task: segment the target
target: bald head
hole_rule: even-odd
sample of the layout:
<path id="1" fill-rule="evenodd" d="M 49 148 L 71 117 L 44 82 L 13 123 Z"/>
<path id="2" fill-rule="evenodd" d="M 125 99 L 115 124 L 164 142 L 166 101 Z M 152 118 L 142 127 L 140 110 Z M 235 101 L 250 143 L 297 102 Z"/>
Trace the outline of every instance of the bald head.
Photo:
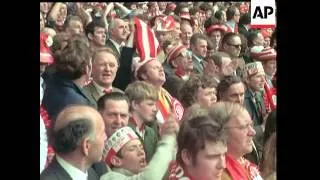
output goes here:
<path id="1" fill-rule="evenodd" d="M 55 123 L 53 128 L 52 137 L 53 142 L 52 143 L 54 148 L 57 153 L 62 154 L 67 154 L 73 152 L 80 147 L 82 142 L 87 139 L 95 142 L 97 135 L 100 131 L 104 132 L 104 125 L 103 120 L 100 114 L 94 109 L 90 107 L 82 105 L 73 105 L 67 107 L 61 111 L 58 115 Z"/>

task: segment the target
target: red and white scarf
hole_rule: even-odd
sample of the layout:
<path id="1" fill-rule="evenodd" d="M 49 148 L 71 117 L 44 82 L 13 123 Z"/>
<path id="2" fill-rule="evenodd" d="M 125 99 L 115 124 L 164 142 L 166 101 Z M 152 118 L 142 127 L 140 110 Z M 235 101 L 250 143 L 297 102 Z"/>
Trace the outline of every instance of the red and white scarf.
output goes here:
<path id="1" fill-rule="evenodd" d="M 181 167 L 176 161 L 172 161 L 169 166 L 169 175 L 168 180 L 196 180 Z"/>
<path id="2" fill-rule="evenodd" d="M 249 161 L 243 158 L 244 161 L 242 166 L 239 162 L 228 155 L 226 155 L 226 168 L 228 172 L 232 179 L 237 180 L 262 180 L 260 173 L 257 166 Z"/>

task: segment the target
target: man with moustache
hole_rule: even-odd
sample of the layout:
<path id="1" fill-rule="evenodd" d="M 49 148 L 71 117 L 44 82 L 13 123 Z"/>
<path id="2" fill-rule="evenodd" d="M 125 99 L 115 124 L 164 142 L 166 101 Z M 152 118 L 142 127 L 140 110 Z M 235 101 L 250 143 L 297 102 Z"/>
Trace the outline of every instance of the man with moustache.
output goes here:
<path id="1" fill-rule="evenodd" d="M 156 89 L 150 84 L 142 81 L 137 81 L 129 85 L 125 91 L 125 94 L 129 97 L 130 106 L 130 110 L 131 116 L 129 120 L 129 125 L 135 132 L 143 144 L 146 155 L 146 161 L 149 162 L 155 152 L 158 141 L 157 132 L 156 134 L 155 130 L 147 126 L 146 123 L 150 123 L 155 122 L 156 118 L 157 108 L 156 103 L 158 99 L 158 93 Z"/>
<path id="2" fill-rule="evenodd" d="M 115 53 L 110 49 L 108 48 L 101 48 L 95 52 L 93 56 L 92 67 L 92 79 L 91 83 L 87 85 L 84 89 L 87 94 L 93 101 L 97 102 L 100 97 L 107 93 L 114 92 L 124 92 L 119 89 L 112 86 L 112 84 L 115 78 L 119 65 L 118 61 L 117 61 Z"/>

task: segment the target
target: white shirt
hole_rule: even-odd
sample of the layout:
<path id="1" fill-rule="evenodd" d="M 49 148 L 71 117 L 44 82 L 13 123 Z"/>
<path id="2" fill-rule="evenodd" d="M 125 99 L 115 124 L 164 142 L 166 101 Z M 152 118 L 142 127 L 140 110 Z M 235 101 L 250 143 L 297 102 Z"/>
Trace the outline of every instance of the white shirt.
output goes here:
<path id="1" fill-rule="evenodd" d="M 43 81 L 44 81 L 40 75 L 40 104 L 41 104 L 44 92 L 44 89 L 42 87 Z"/>
<path id="2" fill-rule="evenodd" d="M 40 114 L 40 174 L 45 168 L 45 167 L 47 159 L 47 148 L 48 144 L 47 141 L 47 137 L 45 125 L 43 120 Z"/>
<path id="3" fill-rule="evenodd" d="M 116 48 L 119 53 L 120 54 L 121 54 L 120 49 L 123 45 L 123 43 L 119 44 L 115 41 L 110 38 L 110 41 L 114 44 Z"/>
<path id="4" fill-rule="evenodd" d="M 70 175 L 73 180 L 87 180 L 88 176 L 88 173 L 87 172 L 85 173 L 72 165 L 57 155 L 56 156 L 57 162 L 61 165 L 66 172 Z"/>

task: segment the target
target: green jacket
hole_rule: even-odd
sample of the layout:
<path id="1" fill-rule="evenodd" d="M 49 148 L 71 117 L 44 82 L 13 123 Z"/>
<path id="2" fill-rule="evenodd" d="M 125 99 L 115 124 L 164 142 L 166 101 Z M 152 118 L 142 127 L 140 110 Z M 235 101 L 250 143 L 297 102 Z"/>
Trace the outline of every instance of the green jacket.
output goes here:
<path id="1" fill-rule="evenodd" d="M 113 168 L 112 171 L 107 173 L 100 178 L 100 180 L 161 180 L 164 176 L 167 170 L 169 165 L 173 158 L 173 156 L 168 155 L 168 152 L 170 152 L 174 151 L 176 143 L 176 137 L 172 135 L 167 135 L 162 137 L 157 146 L 157 150 L 152 159 L 148 165 L 143 171 L 138 174 L 133 174 L 129 171 L 125 169 L 119 168 Z"/>
<path id="2" fill-rule="evenodd" d="M 143 143 L 146 155 L 146 161 L 149 163 L 156 150 L 156 148 L 158 141 L 158 137 L 154 129 L 146 125 L 144 125 L 144 129 L 145 131 L 143 139 L 139 134 L 136 129 L 136 125 L 130 121 L 129 122 L 128 126 L 132 128 L 136 133 L 137 135 Z"/>

